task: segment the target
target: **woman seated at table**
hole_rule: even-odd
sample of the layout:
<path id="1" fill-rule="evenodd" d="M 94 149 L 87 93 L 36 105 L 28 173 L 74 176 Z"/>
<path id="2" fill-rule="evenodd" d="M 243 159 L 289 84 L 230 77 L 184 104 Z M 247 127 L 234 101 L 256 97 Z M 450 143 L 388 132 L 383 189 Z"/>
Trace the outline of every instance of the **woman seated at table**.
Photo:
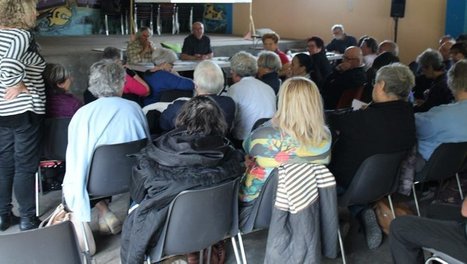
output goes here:
<path id="1" fill-rule="evenodd" d="M 68 70 L 62 65 L 60 64 L 48 63 L 43 73 L 43 76 L 46 89 L 46 116 L 49 118 L 71 118 L 82 105 L 81 101 L 70 93 L 70 89 L 72 78 Z"/>
<path id="2" fill-rule="evenodd" d="M 151 89 L 151 93 L 144 100 L 144 106 L 154 103 L 159 102 L 163 91 L 173 90 L 190 91 L 194 91 L 194 84 L 192 80 L 184 77 L 179 76 L 176 72 L 173 72 L 173 65 L 177 58 L 176 54 L 170 50 L 162 48 L 158 48 L 153 53 L 153 63 L 157 66 L 145 73 L 143 78 L 148 84 Z"/>
<path id="3" fill-rule="evenodd" d="M 240 218 L 245 219 L 249 214 L 252 203 L 258 196 L 265 181 L 273 169 L 285 163 L 310 163 L 328 164 L 330 160 L 331 134 L 325 124 L 322 99 L 317 87 L 311 80 L 301 77 L 293 77 L 286 80 L 281 87 L 279 93 L 278 109 L 273 118 L 252 132 L 244 141 L 243 147 L 248 157 L 247 170 L 240 186 L 240 198 L 243 208 Z"/>
<path id="4" fill-rule="evenodd" d="M 73 117 L 69 125 L 68 134 L 68 145 L 66 153 L 66 171 L 63 183 L 63 194 L 67 205 L 79 221 L 91 222 L 91 209 L 86 180 L 93 153 L 97 146 L 108 144 L 115 144 L 133 141 L 149 137 L 146 119 L 141 109 L 136 103 L 121 98 L 124 83 L 125 71 L 121 65 L 111 60 L 102 60 L 93 64 L 90 69 L 89 90 L 98 99 L 80 108 Z M 121 229 L 121 221 L 109 210 L 107 199 L 101 199 L 94 203 L 98 211 L 99 231 L 104 232 L 118 233 Z"/>
<path id="5" fill-rule="evenodd" d="M 206 96 L 196 96 L 184 104 L 176 120 L 176 128 L 158 138 L 139 153 L 138 163 L 134 170 L 130 190 L 131 198 L 139 205 L 133 207 L 124 224 L 122 235 L 122 242 L 121 257 L 122 263 L 142 263 L 147 248 L 155 238 L 157 243 L 159 233 L 165 222 L 169 205 L 176 195 L 185 190 L 197 188 L 203 188 L 217 184 L 225 180 L 239 178 L 245 170 L 243 163 L 243 156 L 240 151 L 234 149 L 225 138 L 227 126 L 221 110 L 214 100 Z"/>

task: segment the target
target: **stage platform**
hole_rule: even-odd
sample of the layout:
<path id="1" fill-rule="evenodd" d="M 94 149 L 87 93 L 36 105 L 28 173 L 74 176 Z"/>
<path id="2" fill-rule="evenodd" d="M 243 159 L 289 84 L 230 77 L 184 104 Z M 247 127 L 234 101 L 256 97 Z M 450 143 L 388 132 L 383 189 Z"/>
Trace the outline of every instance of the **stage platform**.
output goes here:
<path id="1" fill-rule="evenodd" d="M 112 35 L 108 36 L 102 35 L 92 35 L 90 36 L 70 36 L 44 37 L 38 36 L 37 40 L 41 47 L 41 53 L 47 62 L 56 63 L 61 63 L 71 70 L 74 80 L 71 91 L 79 96 L 87 87 L 89 68 L 93 63 L 101 58 L 102 53 L 97 51 L 93 51 L 93 49 L 102 49 L 109 46 L 125 49 L 129 39 L 129 35 Z M 245 40 L 242 36 L 226 35 L 209 35 L 211 39 L 211 43 L 215 56 L 223 56 L 230 57 L 236 53 L 243 50 L 251 53 L 255 55 L 262 49 L 261 39 L 251 40 Z M 186 35 L 153 35 L 152 40 L 156 45 L 160 46 L 160 43 L 179 43 L 181 46 Z M 286 51 L 290 49 L 296 50 L 305 48 L 306 46 L 303 40 L 291 40 L 285 39 L 280 41 L 279 45 L 281 50 Z"/>

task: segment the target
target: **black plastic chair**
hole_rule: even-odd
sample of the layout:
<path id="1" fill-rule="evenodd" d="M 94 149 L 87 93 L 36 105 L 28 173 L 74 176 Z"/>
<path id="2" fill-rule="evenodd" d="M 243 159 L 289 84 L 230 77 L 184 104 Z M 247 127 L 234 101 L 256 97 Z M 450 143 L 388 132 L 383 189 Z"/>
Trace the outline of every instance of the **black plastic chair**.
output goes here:
<path id="1" fill-rule="evenodd" d="M 238 233 L 238 179 L 219 184 L 217 186 L 201 189 L 184 191 L 177 195 L 170 205 L 167 219 L 156 246 L 148 251 L 148 263 L 158 262 L 168 256 L 186 254 L 192 252 L 201 251 L 220 241 L 227 237 L 231 237 Z M 236 254 L 238 264 L 238 254 Z M 201 259 L 204 254 L 200 254 Z"/>
<path id="2" fill-rule="evenodd" d="M 452 264 L 465 264 L 465 262 L 459 260 L 444 253 L 431 248 L 423 248 L 423 250 L 428 252 L 432 254 L 432 256 L 428 258 L 425 262 L 425 264 L 433 263 Z"/>
<path id="3" fill-rule="evenodd" d="M 458 172 L 462 170 L 463 166 L 467 160 L 467 142 L 462 142 L 458 143 L 443 143 L 437 147 L 423 168 L 422 171 L 416 174 L 412 188 L 413 193 L 418 216 L 420 216 L 420 211 L 417 197 L 415 189 L 415 184 L 422 183 L 433 181 L 441 182 L 454 176 L 457 177 L 456 178 L 461 199 L 462 201 L 464 197 L 460 183 Z"/>
<path id="4" fill-rule="evenodd" d="M 129 186 L 132 173 L 132 168 L 135 160 L 128 155 L 138 153 L 141 149 L 147 145 L 148 138 L 138 140 L 124 143 L 98 146 L 94 151 L 88 174 L 87 183 L 87 190 L 91 199 L 121 194 L 129 191 Z"/>
<path id="5" fill-rule="evenodd" d="M 41 173 L 41 168 L 56 168 L 64 163 L 66 155 L 66 150 L 68 142 L 68 128 L 71 118 L 48 118 L 44 120 L 44 135 L 41 144 L 41 160 L 35 177 L 35 181 L 36 189 L 35 187 L 36 207 L 36 216 L 40 216 L 40 211 L 39 194 L 43 192 L 42 180 L 43 176 Z"/>
<path id="6" fill-rule="evenodd" d="M 401 162 L 407 156 L 407 151 L 373 155 L 364 160 L 357 171 L 350 185 L 344 194 L 339 199 L 339 206 L 346 207 L 353 205 L 362 205 L 374 202 L 386 196 L 387 196 L 393 216 L 395 219 L 395 214 L 391 197 L 391 194 L 397 190 L 399 183 L 399 174 Z"/>
<path id="7" fill-rule="evenodd" d="M 190 98 L 193 97 L 193 91 L 179 90 L 174 90 L 168 90 L 161 92 L 161 96 L 159 102 L 172 102 L 177 99 L 181 97 L 186 97 Z"/>
<path id="8" fill-rule="evenodd" d="M 85 257 L 81 255 L 76 236 L 75 231 L 71 222 L 67 221 L 59 224 L 43 228 L 36 229 L 28 231 L 10 234 L 0 236 L 0 258 L 2 263 L 26 264 L 35 263 L 62 264 L 64 263 L 75 264 L 85 263 Z"/>

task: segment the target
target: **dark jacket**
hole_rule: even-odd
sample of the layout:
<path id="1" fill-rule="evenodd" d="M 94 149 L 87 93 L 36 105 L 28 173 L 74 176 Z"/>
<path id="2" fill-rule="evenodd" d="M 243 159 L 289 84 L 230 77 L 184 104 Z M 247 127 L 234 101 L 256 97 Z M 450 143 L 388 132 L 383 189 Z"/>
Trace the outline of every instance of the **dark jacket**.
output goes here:
<path id="1" fill-rule="evenodd" d="M 363 67 L 358 67 L 342 72 L 335 70 L 333 72 L 326 80 L 322 92 L 325 109 L 335 109 L 343 92 L 348 89 L 356 89 L 364 85 L 366 81 L 366 74 Z"/>
<path id="2" fill-rule="evenodd" d="M 351 182 L 356 172 L 363 161 L 370 156 L 375 154 L 396 152 L 410 149 L 416 143 L 414 117 L 412 107 L 409 103 L 402 101 L 391 101 L 393 102 L 377 103 L 372 104 L 366 109 L 339 115 L 330 116 L 330 125 L 332 130 L 340 132 L 332 150 L 332 159 L 329 168 L 336 178 L 338 185 L 347 188 Z"/>
<path id="3" fill-rule="evenodd" d="M 326 47 L 326 50 L 331 52 L 336 51 L 342 54 L 344 53 L 346 48 L 352 46 L 357 46 L 357 42 L 355 38 L 356 37 L 345 35 L 346 36 L 342 39 L 338 39 L 334 38 Z"/>
<path id="4" fill-rule="evenodd" d="M 263 82 L 269 85 L 274 91 L 276 95 L 278 94 L 281 83 L 281 81 L 277 72 L 271 72 L 266 74 L 264 74 L 261 78 L 257 78 L 259 79 Z"/>
<path id="5" fill-rule="evenodd" d="M 433 80 L 429 89 L 424 92 L 425 96 L 425 100 L 423 104 L 414 107 L 414 112 L 426 112 L 431 109 L 431 108 L 442 104 L 446 104 L 451 103 L 454 99 L 453 95 L 447 84 L 447 77 L 445 73 Z"/>
<path id="6" fill-rule="evenodd" d="M 332 67 L 329 61 L 326 56 L 326 53 L 324 51 L 311 55 L 313 63 L 314 70 L 319 72 L 324 81 L 332 72 Z M 320 87 L 325 83 L 317 83 L 318 87 Z"/>
<path id="7" fill-rule="evenodd" d="M 227 143 L 223 137 L 211 136 L 189 135 L 182 129 L 176 129 L 160 137 L 141 151 L 137 156 L 138 162 L 134 169 L 130 189 L 131 198 L 140 205 L 131 212 L 125 221 L 122 232 L 121 253 L 121 260 L 123 264 L 130 263 L 142 263 L 147 249 L 157 245 L 159 236 L 166 219 L 169 205 L 176 195 L 185 190 L 212 186 L 225 180 L 239 177 L 244 173 L 243 156 Z"/>

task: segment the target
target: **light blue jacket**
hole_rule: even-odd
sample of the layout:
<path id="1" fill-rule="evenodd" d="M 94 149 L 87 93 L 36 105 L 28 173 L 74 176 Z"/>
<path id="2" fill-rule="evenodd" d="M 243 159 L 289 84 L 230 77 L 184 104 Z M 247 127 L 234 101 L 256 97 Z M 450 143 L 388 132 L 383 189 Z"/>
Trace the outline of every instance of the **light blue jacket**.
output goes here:
<path id="1" fill-rule="evenodd" d="M 131 101 L 117 97 L 101 98 L 80 108 L 73 117 L 69 125 L 68 132 L 68 145 L 66 153 L 66 173 L 63 182 L 63 191 L 64 197 L 69 209 L 73 211 L 79 221 L 91 222 L 91 215 L 90 201 L 88 195 L 86 178 L 93 152 L 97 146 L 107 144 L 115 144 L 127 142 L 149 137 L 147 121 L 140 107 L 135 103 Z"/>

